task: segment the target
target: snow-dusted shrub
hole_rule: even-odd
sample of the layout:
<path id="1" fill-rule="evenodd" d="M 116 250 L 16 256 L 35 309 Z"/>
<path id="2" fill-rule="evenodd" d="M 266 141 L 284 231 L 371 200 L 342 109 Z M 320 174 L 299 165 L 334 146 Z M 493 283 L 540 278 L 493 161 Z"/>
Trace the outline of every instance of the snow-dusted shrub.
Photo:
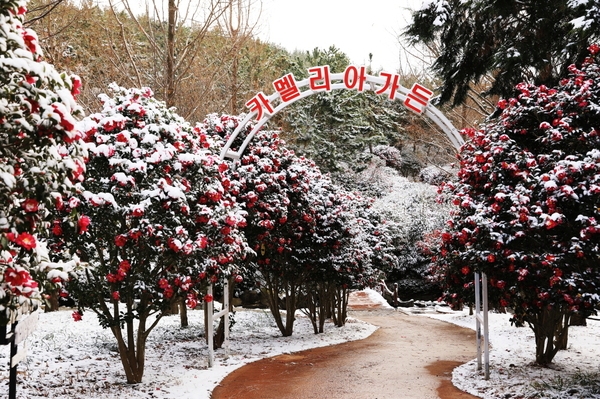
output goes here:
<path id="1" fill-rule="evenodd" d="M 430 259 L 423 251 L 424 247 L 420 244 L 428 234 L 443 227 L 445 222 L 448 217 L 450 209 L 447 203 L 438 201 L 437 187 L 428 184 L 413 182 L 397 174 L 389 176 L 389 187 L 386 193 L 374 201 L 373 208 L 382 222 L 381 229 L 387 231 L 387 235 L 392 239 L 389 245 L 391 249 L 391 258 L 395 261 L 383 268 L 389 280 L 395 282 L 403 280 L 419 282 L 419 287 L 428 291 L 433 291 L 437 289 L 431 286 L 427 278 Z M 415 292 L 401 293 L 401 295 L 415 295 Z"/>
<path id="2" fill-rule="evenodd" d="M 78 194 L 61 201 L 53 225 L 53 248 L 67 254 L 76 254 L 90 266 L 75 274 L 68 288 L 78 300 L 80 311 L 73 316 L 80 319 L 82 309 L 90 309 L 96 313 L 103 326 L 110 328 L 118 342 L 120 355 L 129 384 L 142 381 L 144 365 L 144 346 L 148 335 L 171 304 L 185 298 L 192 309 L 203 299 L 200 294 L 207 281 L 214 281 L 228 275 L 235 262 L 245 251 L 245 242 L 239 228 L 245 225 L 245 215 L 229 192 L 230 185 L 224 174 L 229 166 L 219 160 L 209 136 L 199 128 L 193 128 L 164 104 L 156 100 L 149 89 L 125 89 L 112 85 L 113 96 L 101 96 L 104 106 L 103 112 L 86 117 L 81 124 L 88 146 L 89 155 L 86 178 L 81 182 Z"/>
<path id="3" fill-rule="evenodd" d="M 378 274 L 372 266 L 375 257 L 384 258 L 383 238 L 364 213 L 371 203 L 334 185 L 328 176 L 323 176 L 314 162 L 297 156 L 285 146 L 278 132 L 259 132 L 250 143 L 231 176 L 232 185 L 239 201 L 245 204 L 248 216 L 244 232 L 256 256 L 248 259 L 246 273 L 254 272 L 269 298 L 271 310 L 283 336 L 293 333 L 294 311 L 301 295 L 311 309 L 309 313 L 317 332 L 325 312 L 316 307 L 329 306 L 330 314 L 339 326 L 345 323 L 348 290 L 375 284 Z M 238 125 L 239 117 L 210 115 L 202 126 L 226 139 Z M 285 321 L 280 314 L 280 308 L 288 310 Z"/>
<path id="4" fill-rule="evenodd" d="M 422 169 L 419 174 L 419 180 L 424 183 L 432 185 L 439 185 L 448 181 L 456 179 L 456 175 L 458 171 L 453 165 L 441 166 L 435 165 L 431 165 Z"/>
<path id="5" fill-rule="evenodd" d="M 73 181 L 80 180 L 85 169 L 83 158 L 85 154 L 80 133 L 75 127 L 75 118 L 82 111 L 73 98 L 78 94 L 81 83 L 77 77 L 58 73 L 53 66 L 43 61 L 36 33 L 23 27 L 26 1 L 8 0 L 0 2 L 0 325 L 6 325 L 25 304 L 37 306 L 41 299 L 39 283 L 47 278 L 57 284 L 66 279 L 67 264 L 61 265 L 49 262 L 46 247 L 38 238 L 47 230 L 46 217 L 49 209 L 54 207 L 53 198 L 71 190 Z M 35 281 L 31 275 L 36 276 L 40 282 Z"/>
<path id="6" fill-rule="evenodd" d="M 580 69 L 573 64 L 569 69 L 570 75 L 553 88 L 522 83 L 516 86 L 518 97 L 500 101 L 501 115 L 478 131 L 466 131 L 471 140 L 461 148 L 459 183 L 446 185 L 457 208 L 449 228 L 441 233 L 442 246 L 437 256 L 437 273 L 445 285 L 445 299 L 455 303 L 472 301 L 474 270 L 487 273 L 490 283 L 490 299 L 496 307 L 513 309 L 515 323 L 527 323 L 535 332 L 537 364 L 549 364 L 558 350 L 566 347 L 569 319 L 574 312 L 589 314 L 599 302 L 600 272 L 600 149 L 600 67 L 597 59 L 600 47 L 594 44 L 590 49 L 592 56 L 587 58 Z"/>

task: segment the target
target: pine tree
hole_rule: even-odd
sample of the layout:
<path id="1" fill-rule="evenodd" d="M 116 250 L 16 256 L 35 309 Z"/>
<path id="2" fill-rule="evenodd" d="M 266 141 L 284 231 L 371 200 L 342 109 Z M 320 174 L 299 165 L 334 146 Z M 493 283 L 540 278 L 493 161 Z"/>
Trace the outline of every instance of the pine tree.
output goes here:
<path id="1" fill-rule="evenodd" d="M 289 146 L 300 154 L 315 161 L 324 172 L 335 172 L 350 166 L 355 170 L 364 169 L 368 163 L 374 147 L 380 144 L 394 145 L 398 142 L 402 132 L 401 122 L 403 113 L 400 103 L 378 95 L 371 91 L 359 92 L 347 90 L 340 90 L 315 94 L 300 101 L 287 109 L 284 118 L 284 123 L 288 129 Z M 307 78 L 307 68 L 322 65 L 329 65 L 332 73 L 343 72 L 349 64 L 349 58 L 338 49 L 333 46 L 326 50 L 315 49 L 311 52 L 297 57 L 297 62 L 291 70 L 297 80 Z"/>
<path id="2" fill-rule="evenodd" d="M 598 1 L 575 1 L 569 0 L 547 1 L 530 0 L 520 1 L 513 0 L 493 1 L 433 0 L 413 14 L 413 20 L 405 32 L 410 42 L 440 46 L 440 52 L 432 67 L 442 81 L 440 103 L 452 102 L 455 106 L 463 103 L 467 97 L 471 84 L 480 82 L 484 77 L 491 76 L 492 83 L 486 94 L 513 97 L 515 85 L 523 81 L 540 85 L 555 86 L 561 77 L 566 75 L 568 66 L 576 62 L 582 62 L 587 55 L 587 47 L 600 37 L 600 6 Z"/>

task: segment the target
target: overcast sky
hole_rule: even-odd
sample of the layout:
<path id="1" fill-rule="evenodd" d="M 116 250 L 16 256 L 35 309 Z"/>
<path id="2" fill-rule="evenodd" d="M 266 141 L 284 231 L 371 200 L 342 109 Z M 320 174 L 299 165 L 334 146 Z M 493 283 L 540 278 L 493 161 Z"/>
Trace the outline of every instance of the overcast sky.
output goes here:
<path id="1" fill-rule="evenodd" d="M 399 49 L 397 37 L 410 20 L 410 13 L 407 9 L 419 9 L 424 0 L 366 0 L 360 1 L 338 0 L 263 0 L 263 10 L 258 35 L 263 40 L 278 44 L 288 50 L 311 50 L 316 47 L 324 49 L 334 45 L 348 55 L 353 63 L 367 65 L 369 52 L 373 54 L 373 67 L 376 71 L 380 67 L 385 70 L 395 72 L 399 66 Z"/>

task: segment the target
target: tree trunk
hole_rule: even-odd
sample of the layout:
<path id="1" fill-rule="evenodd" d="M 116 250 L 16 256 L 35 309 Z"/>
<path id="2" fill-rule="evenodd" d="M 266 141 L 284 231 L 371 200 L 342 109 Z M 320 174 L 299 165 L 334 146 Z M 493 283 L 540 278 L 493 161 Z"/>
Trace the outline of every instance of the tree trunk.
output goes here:
<path id="1" fill-rule="evenodd" d="M 555 335 L 555 345 L 558 350 L 566 350 L 568 342 L 568 328 L 570 324 L 571 312 L 567 312 L 562 315 L 562 317 L 557 324 Z"/>
<path id="2" fill-rule="evenodd" d="M 296 290 L 294 285 L 291 285 L 289 290 L 286 296 L 285 303 L 286 301 L 286 320 L 285 331 L 282 331 L 283 336 L 291 336 L 293 332 L 293 325 L 295 320 L 296 302 Z"/>
<path id="3" fill-rule="evenodd" d="M 180 300 L 179 307 L 180 323 L 182 328 L 187 328 L 189 325 L 188 317 L 187 312 L 186 299 L 187 298 L 183 297 Z"/>
<path id="4" fill-rule="evenodd" d="M 46 305 L 44 309 L 45 312 L 51 312 L 58 311 L 59 309 L 59 295 L 58 290 L 54 290 L 49 293 L 49 296 Z"/>
<path id="5" fill-rule="evenodd" d="M 333 307 L 334 311 L 334 315 L 333 319 L 334 323 L 338 328 L 344 326 L 347 318 L 347 309 L 349 293 L 348 289 L 346 288 L 335 287 L 334 292 L 334 298 L 335 302 Z"/>
<path id="6" fill-rule="evenodd" d="M 137 338 L 134 332 L 134 320 L 128 321 L 125 325 L 127 335 L 127 339 L 123 336 L 123 332 L 119 326 L 114 326 L 110 328 L 117 340 L 119 355 L 126 375 L 127 383 L 132 384 L 141 383 L 143 378 L 145 361 L 145 350 L 148 331 L 146 331 L 146 316 L 140 316 L 137 333 Z"/>
<path id="7" fill-rule="evenodd" d="M 175 0 L 169 0 L 168 5 L 168 21 L 167 44 L 167 50 L 165 78 L 165 101 L 168 108 L 174 106 L 175 92 L 175 72 L 174 68 L 175 64 L 175 34 L 177 18 L 177 8 Z"/>
<path id="8" fill-rule="evenodd" d="M 542 366 L 546 366 L 551 363 L 558 350 L 565 349 L 567 344 L 570 312 L 559 308 L 545 309 L 535 316 L 527 316 L 527 322 L 534 332 L 536 345 L 536 363 Z"/>

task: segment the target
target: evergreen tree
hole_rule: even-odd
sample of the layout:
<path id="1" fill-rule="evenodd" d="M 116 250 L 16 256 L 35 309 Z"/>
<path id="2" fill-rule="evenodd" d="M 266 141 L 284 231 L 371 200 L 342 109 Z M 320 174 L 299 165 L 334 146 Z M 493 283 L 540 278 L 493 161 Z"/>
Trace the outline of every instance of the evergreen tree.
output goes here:
<path id="1" fill-rule="evenodd" d="M 600 3 L 596 0 L 583 1 L 567 0 L 548 1 L 530 0 L 509 0 L 501 1 L 479 0 L 435 0 L 425 3 L 424 7 L 413 14 L 412 24 L 406 29 L 405 34 L 412 43 L 439 44 L 440 52 L 432 67 L 442 81 L 440 103 L 451 102 L 455 105 L 463 103 L 467 97 L 470 85 L 489 75 L 493 78 L 487 94 L 508 98 L 514 96 L 514 86 L 523 80 L 540 85 L 555 86 L 561 76 L 565 76 L 569 65 L 576 62 L 582 62 L 587 55 L 587 47 L 600 37 Z"/>
<path id="2" fill-rule="evenodd" d="M 245 224 L 244 214 L 230 195 L 228 180 L 223 176 L 228 166 L 217 159 L 210 137 L 198 128 L 194 129 L 163 103 L 156 100 L 149 89 L 125 89 L 113 85 L 113 97 L 103 95 L 104 110 L 83 120 L 81 128 L 85 133 L 90 154 L 86 177 L 79 187 L 77 195 L 67 198 L 57 207 L 51 238 L 55 250 L 62 256 L 78 255 L 90 265 L 74 275 L 67 287 L 78 301 L 79 311 L 73 314 L 77 321 L 84 309 L 91 309 L 104 327 L 109 328 L 117 340 L 120 356 L 128 383 L 142 382 L 145 360 L 145 345 L 148 336 L 171 305 L 185 299 L 189 307 L 194 308 L 201 299 L 213 300 L 199 295 L 207 284 L 229 276 L 233 263 L 245 250 L 245 241 L 238 228 Z"/>
<path id="3" fill-rule="evenodd" d="M 284 118 L 284 124 L 289 130 L 290 147 L 299 153 L 315 161 L 324 172 L 332 172 L 344 169 L 345 165 L 350 165 L 355 169 L 362 169 L 366 166 L 375 146 L 382 144 L 392 145 L 398 142 L 402 132 L 401 123 L 403 112 L 401 104 L 368 90 L 362 93 L 348 90 L 317 93 L 302 100 L 287 109 Z M 309 67 L 329 64 L 331 73 L 343 72 L 350 63 L 348 57 L 333 46 L 326 50 L 316 49 L 296 57 L 296 61 L 290 71 L 298 81 L 307 77 Z"/>
<path id="4" fill-rule="evenodd" d="M 600 131 L 600 67 L 597 62 L 600 46 L 593 45 L 589 48 L 596 59 L 588 57 L 580 70 L 575 65 L 569 66 L 570 76 L 562 80 L 557 88 L 518 84 L 519 97 L 500 101 L 498 107 L 503 110 L 500 116 L 478 131 L 467 131 L 471 139 L 462 149 L 459 182 L 448 186 L 458 207 L 446 231 L 441 234 L 442 245 L 437 255 L 435 271 L 446 287 L 445 299 L 452 303 L 470 302 L 473 294 L 473 271 L 482 271 L 488 274 L 490 302 L 494 307 L 513 309 L 513 322 L 530 325 L 535 335 L 537 364 L 549 365 L 558 350 L 566 348 L 569 320 L 573 313 L 590 314 L 599 301 L 600 273 L 599 263 L 600 255 Z"/>
<path id="5" fill-rule="evenodd" d="M 6 325 L 25 304 L 39 305 L 41 299 L 39 283 L 49 278 L 51 284 L 60 284 L 68 279 L 66 264 L 61 265 L 50 263 L 45 245 L 38 240 L 38 234 L 43 235 L 48 227 L 46 218 L 49 210 L 54 208 L 54 199 L 73 190 L 73 183 L 83 178 L 85 149 L 74 118 L 82 112 L 74 99 L 82 85 L 79 78 L 58 73 L 52 65 L 42 61 L 42 54 L 35 31 L 23 27 L 26 1 L 8 0 L 0 3 L 0 274 L 3 278 L 0 283 L 0 325 Z M 39 282 L 34 281 L 31 275 L 37 275 Z"/>

